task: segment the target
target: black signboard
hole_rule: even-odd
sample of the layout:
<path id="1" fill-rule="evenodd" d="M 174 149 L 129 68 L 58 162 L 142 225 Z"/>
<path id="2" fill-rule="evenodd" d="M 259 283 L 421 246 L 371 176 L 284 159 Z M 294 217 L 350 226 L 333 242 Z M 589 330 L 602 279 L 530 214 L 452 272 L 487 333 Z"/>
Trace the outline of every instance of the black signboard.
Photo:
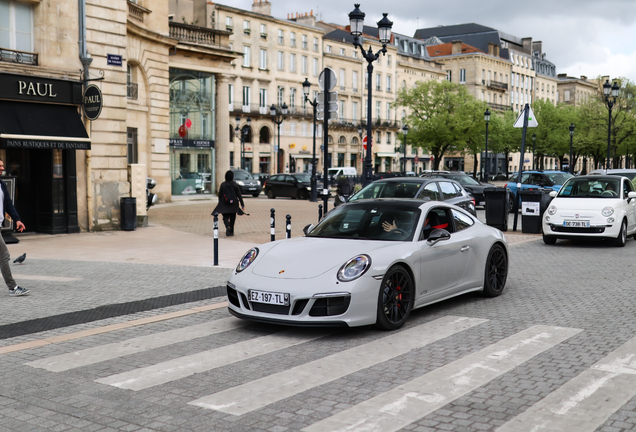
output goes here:
<path id="1" fill-rule="evenodd" d="M 118 66 L 122 66 L 122 55 L 108 54 L 107 55 L 107 65 Z"/>
<path id="2" fill-rule="evenodd" d="M 78 105 L 82 103 L 82 84 L 78 81 L 68 81 L 12 74 L 0 73 L 0 99 L 26 101 L 59 104 L 67 104 Z"/>
<path id="3" fill-rule="evenodd" d="M 101 112 L 102 108 L 102 95 L 100 90 L 97 86 L 93 84 L 86 87 L 83 97 L 83 107 L 85 116 L 90 120 L 94 120 L 98 118 Z"/>
<path id="4" fill-rule="evenodd" d="M 87 150 L 91 150 L 91 143 L 87 141 L 50 140 L 46 139 L 15 139 L 5 138 L 1 140 L 3 148 L 47 149 Z"/>
<path id="5" fill-rule="evenodd" d="M 188 139 L 184 139 L 178 138 L 180 139 L 169 139 L 169 147 L 180 148 L 194 148 L 209 149 L 215 147 L 215 142 L 212 140 L 202 140 Z"/>

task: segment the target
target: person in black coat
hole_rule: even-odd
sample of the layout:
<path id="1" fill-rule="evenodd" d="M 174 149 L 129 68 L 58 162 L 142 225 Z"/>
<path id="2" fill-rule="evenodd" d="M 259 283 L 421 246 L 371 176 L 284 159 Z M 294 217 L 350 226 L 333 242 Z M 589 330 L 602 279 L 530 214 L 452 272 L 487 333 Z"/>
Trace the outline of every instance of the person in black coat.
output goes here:
<path id="1" fill-rule="evenodd" d="M 225 174 L 225 182 L 221 183 L 218 194 L 219 202 L 213 212 L 217 212 L 223 215 L 223 219 L 226 229 L 226 236 L 234 236 L 234 226 L 237 214 L 244 214 L 245 206 L 238 184 L 233 181 L 234 176 L 232 171 L 228 170 Z"/>

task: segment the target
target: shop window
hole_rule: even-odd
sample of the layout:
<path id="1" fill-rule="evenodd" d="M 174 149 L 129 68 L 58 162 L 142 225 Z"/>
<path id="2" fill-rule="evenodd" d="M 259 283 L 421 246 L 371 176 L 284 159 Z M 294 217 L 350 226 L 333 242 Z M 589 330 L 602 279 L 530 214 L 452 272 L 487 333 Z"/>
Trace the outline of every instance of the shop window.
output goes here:
<path id="1" fill-rule="evenodd" d="M 259 142 L 265 144 L 269 144 L 270 142 L 270 136 L 271 136 L 269 128 L 265 126 L 264 126 L 260 129 L 259 136 Z"/>
<path id="2" fill-rule="evenodd" d="M 65 194 L 63 170 L 63 153 L 61 149 L 53 149 L 52 152 L 53 174 L 53 207 L 53 213 L 65 213 Z"/>
<path id="3" fill-rule="evenodd" d="M 252 129 L 250 126 L 244 125 L 242 129 L 243 142 L 246 143 L 252 143 Z"/>
<path id="4" fill-rule="evenodd" d="M 138 163 L 138 153 L 137 132 L 137 128 L 127 128 L 127 160 L 128 164 L 134 164 Z"/>

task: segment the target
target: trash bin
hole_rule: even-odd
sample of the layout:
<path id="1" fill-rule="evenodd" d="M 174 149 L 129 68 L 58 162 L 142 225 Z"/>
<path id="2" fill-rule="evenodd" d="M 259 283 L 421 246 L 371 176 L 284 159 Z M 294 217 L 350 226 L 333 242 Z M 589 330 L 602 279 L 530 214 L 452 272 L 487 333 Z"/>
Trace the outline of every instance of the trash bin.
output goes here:
<path id="1" fill-rule="evenodd" d="M 484 189 L 485 203 L 486 224 L 499 229 L 502 231 L 507 231 L 508 225 L 508 201 L 507 197 L 508 193 L 506 188 L 495 188 L 493 187 Z"/>
<path id="2" fill-rule="evenodd" d="M 120 212 L 121 230 L 129 231 L 137 229 L 136 197 L 122 197 L 120 200 Z"/>
<path id="3" fill-rule="evenodd" d="M 522 233 L 539 234 L 541 233 L 541 218 L 542 214 L 541 207 L 542 198 L 543 194 L 542 190 L 536 189 L 527 189 L 520 192 L 521 200 L 522 230 Z"/>

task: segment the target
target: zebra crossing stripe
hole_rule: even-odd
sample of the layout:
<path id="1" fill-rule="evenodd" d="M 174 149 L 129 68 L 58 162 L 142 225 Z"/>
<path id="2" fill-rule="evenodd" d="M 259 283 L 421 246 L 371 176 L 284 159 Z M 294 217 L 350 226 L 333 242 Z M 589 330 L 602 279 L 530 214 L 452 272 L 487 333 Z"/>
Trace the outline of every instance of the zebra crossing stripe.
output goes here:
<path id="1" fill-rule="evenodd" d="M 113 386 L 137 391 L 163 384 L 199 373 L 287 348 L 321 338 L 331 334 L 327 331 L 311 332 L 295 329 L 244 341 L 234 344 L 178 358 L 151 366 L 137 369 L 96 380 L 96 382 Z"/>
<path id="2" fill-rule="evenodd" d="M 616 411 L 636 395 L 636 338 L 633 338 L 588 369 L 562 386 L 528 409 L 500 427 L 496 432 L 537 431 L 535 432 L 564 431 L 591 432 L 596 430 Z"/>
<path id="3" fill-rule="evenodd" d="M 373 431 L 390 432 L 399 430 L 494 379 L 578 333 L 583 330 L 539 325 L 529 328 L 485 348 L 388 391 L 330 417 L 306 427 L 301 431 L 308 432 L 328 431 L 333 432 Z"/>
<path id="4" fill-rule="evenodd" d="M 391 359 L 488 321 L 484 319 L 451 316 L 447 316 L 428 323 L 395 333 L 377 340 L 257 380 L 189 402 L 192 405 L 236 415 L 244 414 L 318 386 Z"/>
<path id="5" fill-rule="evenodd" d="M 228 317 L 196 325 L 134 338 L 122 342 L 108 344 L 25 363 L 29 366 L 55 372 L 61 372 L 141 352 L 177 343 L 237 329 L 250 323 L 238 320 L 233 317 Z"/>

